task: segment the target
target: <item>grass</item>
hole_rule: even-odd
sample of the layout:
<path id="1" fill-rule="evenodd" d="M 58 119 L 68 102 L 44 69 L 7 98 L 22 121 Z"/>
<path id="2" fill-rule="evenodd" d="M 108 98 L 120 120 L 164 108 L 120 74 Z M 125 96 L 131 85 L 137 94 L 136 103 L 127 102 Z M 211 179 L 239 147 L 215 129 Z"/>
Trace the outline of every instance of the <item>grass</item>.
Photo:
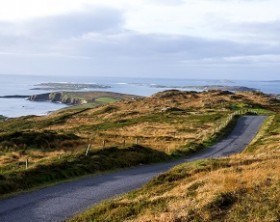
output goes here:
<path id="1" fill-rule="evenodd" d="M 35 186 L 93 173 L 100 171 L 132 166 L 140 164 L 167 160 L 189 154 L 213 144 L 230 132 L 236 120 L 235 118 L 227 125 L 228 117 L 238 110 L 246 109 L 261 112 L 274 113 L 278 109 L 272 98 L 265 95 L 252 93 L 226 94 L 216 91 L 198 93 L 192 92 L 169 91 L 159 93 L 147 98 L 129 98 L 112 103 L 115 98 L 109 100 L 106 95 L 99 96 L 98 103 L 111 103 L 93 107 L 89 104 L 67 108 L 42 117 L 30 116 L 11 119 L 1 122 L 0 133 L 0 171 L 3 179 L 0 183 L 1 194 L 28 189 Z M 85 158 L 85 150 L 89 143 L 92 147 L 91 154 Z M 25 183 L 26 174 L 35 179 Z M 25 169 L 25 160 L 29 159 L 29 168 Z M 233 109 L 231 104 L 243 103 Z M 127 161 L 121 162 L 124 156 Z M 135 147 L 136 142 L 140 145 Z M 95 161 L 97 165 L 92 165 Z"/>
<path id="2" fill-rule="evenodd" d="M 278 155 L 268 156 L 259 156 L 255 157 L 243 155 L 237 155 L 233 157 L 224 159 L 204 160 L 197 161 L 181 165 L 155 178 L 142 188 L 115 199 L 105 201 L 79 215 L 69 220 L 78 222 L 87 221 L 142 221 L 238 221 L 279 221 L 280 217 L 279 207 L 280 203 L 280 177 L 278 173 L 280 170 L 280 156 L 278 152 Z"/>
<path id="3" fill-rule="evenodd" d="M 2 175 L 0 182 L 0 196 L 8 193 L 22 191 L 37 186 L 51 183 L 75 177 L 118 168 L 129 167 L 137 165 L 169 160 L 175 157 L 179 157 L 187 154 L 186 150 L 169 155 L 164 152 L 148 148 L 138 145 L 134 145 L 123 148 L 112 147 L 103 149 L 99 149 L 93 148 L 86 158 L 85 151 L 86 144 L 82 143 L 79 137 L 73 134 L 61 134 L 51 131 L 34 132 L 30 131 L 22 131 L 3 135 L 0 140 L 0 144 L 4 149 L 1 154 L 11 154 L 11 151 L 15 151 L 8 157 L 19 160 L 17 162 L 13 161 L 9 164 L 2 165 L 0 168 Z M 205 147 L 221 138 L 230 131 L 235 121 L 233 121 L 221 132 L 217 132 L 217 135 L 201 144 L 196 144 L 195 150 L 191 145 L 185 147 L 193 152 Z M 25 160 L 29 158 L 29 168 L 25 170 Z M 84 152 L 80 152 L 81 149 L 74 149 L 76 146 L 84 147 Z M 198 120 L 201 123 L 208 120 L 203 116 L 202 120 Z M 55 147 L 59 147 L 61 152 L 55 152 Z M 37 158 L 45 155 L 49 156 L 49 158 Z M 38 149 L 45 152 L 38 154 Z M 209 119 L 218 118 L 209 116 Z M 9 161 L 6 156 L 5 161 Z M 146 118 L 147 121 L 152 119 Z"/>
<path id="4" fill-rule="evenodd" d="M 253 221 L 259 222 L 266 221 L 280 221 L 280 212 L 279 208 L 280 204 L 280 149 L 279 145 L 280 137 L 280 118 L 279 109 L 277 104 L 273 104 L 271 111 L 260 108 L 250 108 L 249 113 L 270 114 L 270 116 L 262 127 L 257 136 L 243 153 L 225 158 L 200 160 L 180 165 L 157 177 L 152 180 L 142 188 L 117 198 L 104 201 L 92 208 L 70 219 L 71 222 L 98 221 L 110 221 L 115 222 L 124 221 L 128 222 L 137 221 L 145 222 L 152 221 L 176 221 L 180 222 L 187 221 Z"/>
<path id="5" fill-rule="evenodd" d="M 80 138 L 79 137 L 73 134 L 59 134 L 55 132 L 51 131 L 36 132 L 28 131 L 22 131 L 18 132 L 15 132 L 7 134 L 3 134 L 0 139 L 0 145 L 3 149 L 7 151 L 12 149 L 13 150 L 19 148 L 26 149 L 27 147 L 35 149 L 53 149 L 53 148 L 58 146 L 63 147 L 62 143 L 65 143 L 66 141 L 71 142 L 67 144 L 69 145 L 72 142 L 76 141 Z M 78 144 L 73 144 L 76 145 Z"/>
<path id="6" fill-rule="evenodd" d="M 253 153 L 257 149 L 258 149 L 262 139 L 268 136 L 268 132 L 273 122 L 276 117 L 275 115 L 270 115 L 265 121 L 261 127 L 261 128 L 255 138 L 254 138 L 246 149 L 245 152 Z"/>
<path id="7" fill-rule="evenodd" d="M 36 164 L 32 165 L 26 170 L 24 162 L 17 164 L 17 170 L 0 167 L 0 171 L 2 171 L 0 178 L 0 196 L 8 193 L 26 190 L 42 184 L 55 182 L 79 176 L 91 174 L 107 170 L 134 166 L 140 164 L 145 164 L 168 160 L 171 157 L 164 153 L 134 144 L 134 146 L 122 149 L 114 148 L 114 147 L 98 150 L 93 150 L 88 153 L 88 156 L 85 156 L 85 153 L 78 153 L 70 155 L 66 155 L 50 159 L 46 161 L 41 161 Z"/>
<path id="8" fill-rule="evenodd" d="M 103 104 L 112 103 L 117 101 L 117 99 L 109 97 L 100 97 L 96 99 L 95 102 L 100 103 L 98 104 Z"/>
<path id="9" fill-rule="evenodd" d="M 97 106 L 101 104 L 105 104 L 111 102 L 117 101 L 122 99 L 133 98 L 137 97 L 138 96 L 134 96 L 125 94 L 109 92 L 102 92 L 98 91 L 88 92 L 70 92 L 64 91 L 62 92 L 54 92 L 47 94 L 41 94 L 32 96 L 32 99 L 36 101 L 39 100 L 49 100 L 55 102 L 60 102 L 71 105 L 78 105 L 90 103 L 93 105 Z"/>
<path id="10" fill-rule="evenodd" d="M 220 128 L 216 131 L 209 137 L 202 138 L 202 141 L 199 143 L 192 142 L 180 147 L 171 154 L 174 156 L 178 155 L 179 156 L 191 154 L 199 151 L 199 150 L 207 148 L 215 144 L 227 136 L 231 133 L 238 120 L 241 117 L 238 115 L 236 115 L 223 127 Z"/>

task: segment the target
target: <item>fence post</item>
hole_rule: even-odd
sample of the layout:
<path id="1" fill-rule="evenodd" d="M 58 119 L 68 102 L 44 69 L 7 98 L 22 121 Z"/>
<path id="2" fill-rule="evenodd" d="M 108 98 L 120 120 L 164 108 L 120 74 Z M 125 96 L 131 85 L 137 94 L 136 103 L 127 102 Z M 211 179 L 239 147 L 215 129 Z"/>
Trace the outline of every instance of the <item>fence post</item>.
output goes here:
<path id="1" fill-rule="evenodd" d="M 106 141 L 104 140 L 103 140 L 103 147 L 104 149 L 106 145 Z"/>
<path id="2" fill-rule="evenodd" d="M 138 145 L 138 138 L 136 138 L 135 143 L 136 141 L 136 145 Z"/>
<path id="3" fill-rule="evenodd" d="M 126 145 L 126 140 L 124 138 L 123 143 L 123 147 L 127 146 Z"/>
<path id="4" fill-rule="evenodd" d="M 91 147 L 91 144 L 88 144 L 88 146 L 86 150 L 85 156 L 88 156 L 89 151 Z"/>
<path id="5" fill-rule="evenodd" d="M 27 157 L 26 161 L 25 166 L 26 164 L 26 169 L 28 169 L 29 165 L 29 161 Z"/>

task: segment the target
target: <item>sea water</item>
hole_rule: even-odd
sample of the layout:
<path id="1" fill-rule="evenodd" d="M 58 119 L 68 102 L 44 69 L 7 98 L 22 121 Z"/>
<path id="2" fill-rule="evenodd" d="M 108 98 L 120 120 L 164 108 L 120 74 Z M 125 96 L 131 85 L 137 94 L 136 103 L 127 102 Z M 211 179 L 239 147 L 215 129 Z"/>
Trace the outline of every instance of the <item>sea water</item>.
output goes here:
<path id="1" fill-rule="evenodd" d="M 0 75 L 0 96 L 15 95 L 26 95 L 26 96 L 51 92 L 50 90 L 33 90 L 38 84 L 43 83 L 65 82 L 69 83 L 95 83 L 95 84 L 108 86 L 111 88 L 101 89 L 96 89 L 96 91 L 106 91 L 145 96 L 149 96 L 160 91 L 176 88 L 176 89 L 189 90 L 195 90 L 192 88 L 188 88 L 188 86 L 204 86 L 212 85 L 235 86 L 242 86 L 256 89 L 266 93 L 276 94 L 280 94 L 280 81 L 261 81 L 227 80 L 211 80 L 181 79 L 153 78 L 141 78 L 119 77 L 105 77 L 83 76 L 85 77 L 77 76 L 44 76 L 36 75 L 38 76 L 24 75 Z M 0 98 L 0 115 L 11 117 L 15 117 L 29 115 L 44 115 L 51 111 L 57 110 L 67 106 L 63 104 L 47 102 L 34 102 L 23 99 L 8 99 Z M 84 89 L 85 92 L 90 89 Z"/>

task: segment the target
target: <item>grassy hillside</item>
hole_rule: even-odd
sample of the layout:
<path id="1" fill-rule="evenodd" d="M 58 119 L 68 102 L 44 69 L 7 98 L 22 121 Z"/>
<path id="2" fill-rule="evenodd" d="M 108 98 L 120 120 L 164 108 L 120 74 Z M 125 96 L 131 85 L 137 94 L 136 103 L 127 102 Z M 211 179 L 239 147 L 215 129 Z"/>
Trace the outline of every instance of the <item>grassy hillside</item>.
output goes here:
<path id="1" fill-rule="evenodd" d="M 130 95 L 125 94 L 109 92 L 94 91 L 86 92 L 70 92 L 65 91 L 61 92 L 54 92 L 35 95 L 28 97 L 29 100 L 34 101 L 46 101 L 59 102 L 71 105 L 78 105 L 87 104 L 87 107 L 94 107 L 100 105 L 109 103 L 121 100 L 121 99 L 138 98 L 140 97 L 136 96 Z"/>
<path id="2" fill-rule="evenodd" d="M 178 222 L 189 221 L 257 221 L 261 222 L 266 221 L 280 221 L 280 148 L 279 144 L 280 138 L 280 114 L 278 113 L 269 118 L 257 137 L 243 153 L 229 158 L 202 160 L 180 165 L 169 171 L 155 178 L 141 189 L 130 193 L 126 195 L 113 200 L 106 201 L 78 216 L 69 221 L 108 221 L 112 222 L 123 221 L 139 221 L 143 222 L 154 221 L 174 221 Z"/>
<path id="3" fill-rule="evenodd" d="M 241 111 L 253 114 L 259 113 L 271 115 L 279 110 L 279 101 L 260 93 L 247 92 L 234 94 L 229 92 L 215 91 L 198 93 L 194 92 L 182 92 L 173 90 L 159 93 L 147 98 L 130 98 L 97 107 L 91 107 L 77 106 L 55 112 L 50 115 L 40 117 L 32 116 L 10 119 L 0 122 L 0 194 L 26 189 L 38 185 L 105 170 L 136 165 L 142 163 L 161 161 L 188 154 L 211 145 L 231 129 L 235 119 L 233 115 Z M 32 174 L 32 182 L 21 183 Z M 129 158 L 124 164 L 120 161 L 126 154 Z M 29 164 L 26 170 L 26 160 Z M 156 158 L 148 158 L 152 155 Z"/>

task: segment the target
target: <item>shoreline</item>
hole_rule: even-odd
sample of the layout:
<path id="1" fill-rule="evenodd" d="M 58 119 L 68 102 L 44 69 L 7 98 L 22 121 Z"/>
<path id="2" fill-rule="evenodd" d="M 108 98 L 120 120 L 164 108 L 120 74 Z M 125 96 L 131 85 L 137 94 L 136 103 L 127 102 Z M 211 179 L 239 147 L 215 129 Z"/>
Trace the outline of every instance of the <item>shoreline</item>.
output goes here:
<path id="1" fill-rule="evenodd" d="M 0 96 L 0 99 L 19 99 L 17 98 L 21 99 L 25 99 L 29 97 L 29 95 L 6 95 L 4 96 Z"/>
<path id="2" fill-rule="evenodd" d="M 78 90 L 47 92 L 39 94 L 29 95 L 24 94 L 24 95 L 17 94 L 7 95 L 0 96 L 0 99 L 3 99 L 2 102 L 5 100 L 12 101 L 10 106 L 4 107 L 3 112 L 0 108 L 0 115 L 10 118 L 13 118 L 31 115 L 42 116 L 67 107 L 77 105 L 89 104 L 95 101 L 96 97 L 95 98 L 94 94 L 103 94 L 103 97 L 107 97 L 107 101 L 111 97 L 119 99 L 127 97 L 128 98 L 138 98 L 144 96 L 135 95 L 119 92 L 113 92 L 113 88 L 112 91 L 88 91 Z M 188 89 L 192 89 L 194 91 L 207 91 L 211 90 L 232 91 L 251 91 L 263 93 L 274 97 L 280 101 L 280 94 L 274 93 L 270 93 L 259 91 L 255 89 L 242 86 L 235 86 L 213 85 L 200 86 L 188 86 Z M 166 86 L 162 88 L 156 87 L 154 85 L 147 88 L 157 88 L 159 92 L 167 90 Z M 174 90 L 190 91 L 183 88 L 179 89 L 180 88 L 173 87 Z M 4 101 L 5 104 L 9 104 L 9 102 Z M 38 102 L 32 104 L 27 102 Z M 11 110 L 12 115 L 7 115 L 10 114 L 9 110 Z M 41 106 L 42 107 L 38 107 L 39 101 Z M 143 87 L 143 91 L 146 89 Z M 100 101 L 99 104 L 103 104 Z"/>
<path id="3" fill-rule="evenodd" d="M 54 92 L 32 95 L 12 95 L 0 96 L 0 99 L 5 100 L 4 103 L 7 104 L 6 100 L 7 101 L 12 101 L 10 107 L 3 112 L 0 108 L 0 116 L 7 118 L 18 118 L 31 115 L 40 116 L 45 116 L 58 110 L 81 105 L 86 105 L 94 107 L 108 103 L 118 101 L 122 99 L 136 99 L 142 96 L 113 92 L 101 91 L 79 92 L 63 92 Z M 11 112 L 7 112 L 7 110 L 11 110 Z"/>

